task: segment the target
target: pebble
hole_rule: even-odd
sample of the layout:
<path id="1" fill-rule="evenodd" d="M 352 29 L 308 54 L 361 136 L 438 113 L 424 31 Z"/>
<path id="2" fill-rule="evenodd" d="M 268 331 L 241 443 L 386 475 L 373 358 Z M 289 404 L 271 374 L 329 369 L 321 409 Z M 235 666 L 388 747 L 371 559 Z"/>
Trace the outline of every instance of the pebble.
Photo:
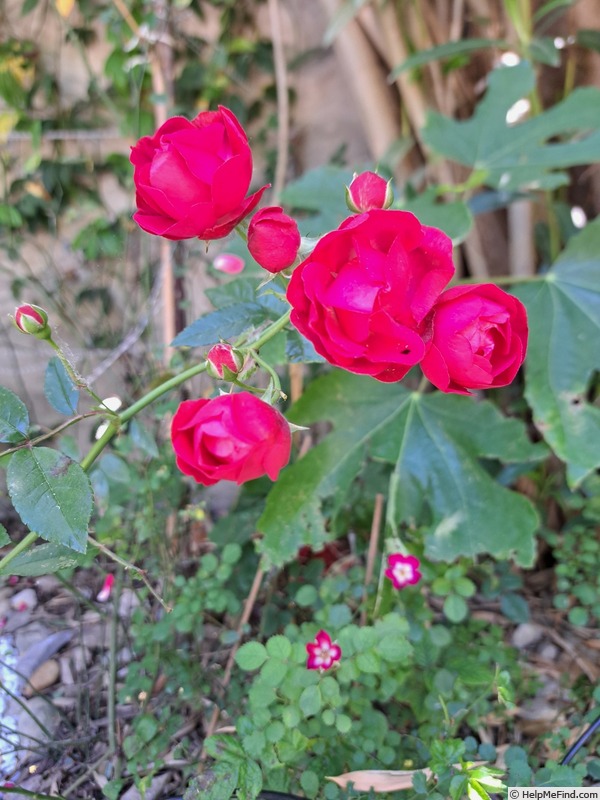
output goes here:
<path id="1" fill-rule="evenodd" d="M 32 611 L 38 604 L 37 594 L 33 588 L 26 588 L 13 595 L 10 601 L 10 605 L 13 610 L 21 612 L 24 611 Z"/>
<path id="2" fill-rule="evenodd" d="M 543 630 L 540 626 L 533 623 L 522 623 L 517 626 L 512 635 L 512 642 L 514 646 L 520 649 L 523 649 L 538 642 L 543 637 Z"/>
<path id="3" fill-rule="evenodd" d="M 559 648 L 555 645 L 551 643 L 545 643 L 541 648 L 539 652 L 539 656 L 546 661 L 551 662 L 555 661 L 559 653 Z"/>
<path id="4" fill-rule="evenodd" d="M 60 722 L 60 714 L 45 698 L 35 697 L 24 702 L 18 718 L 18 729 L 21 741 L 23 747 L 39 748 L 39 742 L 49 742 Z M 35 757 L 40 758 L 39 752 L 35 752 Z M 50 733 L 50 737 L 45 733 L 44 728 Z"/>
<path id="5" fill-rule="evenodd" d="M 123 589 L 119 598 L 119 608 L 118 612 L 121 619 L 126 619 L 130 618 L 134 610 L 140 605 L 140 601 L 135 591 L 127 587 Z"/>
<path id="6" fill-rule="evenodd" d="M 60 668 L 58 663 L 55 659 L 50 659 L 41 664 L 33 673 L 24 687 L 22 692 L 23 696 L 28 698 L 52 685 L 58 680 L 60 673 Z"/>

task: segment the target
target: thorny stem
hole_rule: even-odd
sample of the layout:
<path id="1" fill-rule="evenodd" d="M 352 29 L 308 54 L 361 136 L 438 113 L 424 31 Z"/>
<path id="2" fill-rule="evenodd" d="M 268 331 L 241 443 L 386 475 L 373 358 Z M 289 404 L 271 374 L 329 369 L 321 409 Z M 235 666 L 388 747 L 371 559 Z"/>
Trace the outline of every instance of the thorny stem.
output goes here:
<path id="1" fill-rule="evenodd" d="M 105 555 L 109 558 L 122 566 L 125 570 L 133 572 L 142 580 L 152 595 L 160 604 L 167 613 L 171 612 L 173 608 L 169 607 L 156 591 L 149 581 L 144 570 L 143 570 L 119 556 L 97 540 L 88 535 L 88 539 L 89 543 L 96 547 Z"/>
<path id="2" fill-rule="evenodd" d="M 363 597 L 361 617 L 361 626 L 366 625 L 367 617 L 367 596 L 368 588 L 373 576 L 375 561 L 378 550 L 378 545 L 380 533 L 384 501 L 384 495 L 379 493 L 375 496 L 375 502 L 371 527 L 363 591 Z"/>
<path id="3" fill-rule="evenodd" d="M 94 410 L 83 414 L 80 414 L 68 420 L 64 423 L 44 434 L 30 440 L 26 440 L 16 446 L 0 452 L 0 457 L 6 456 L 24 448 L 34 446 L 45 440 L 58 434 L 72 425 L 84 419 L 105 414 L 105 410 Z"/>
<path id="4" fill-rule="evenodd" d="M 207 365 L 203 362 L 188 369 L 168 380 L 149 392 L 118 415 L 111 415 L 111 419 L 105 432 L 92 446 L 87 454 L 79 464 L 86 472 L 95 461 L 117 433 L 120 427 L 149 405 L 172 389 L 176 388 L 187 380 L 205 371 Z M 151 585 L 143 571 L 118 556 L 103 545 L 89 537 L 89 541 L 111 558 L 119 563 L 126 569 L 135 572 L 143 581 L 151 593 L 166 611 L 171 610 L 157 593 Z M 252 348 L 257 350 L 288 325 L 291 309 L 269 326 L 252 344 Z M 38 538 L 38 534 L 32 531 L 5 556 L 0 561 L 0 574 L 6 571 L 6 567 L 18 555 L 31 547 Z M 271 372 L 270 368 L 263 361 L 259 362 Z M 58 346 L 53 343 L 54 348 L 59 352 Z"/>
<path id="5" fill-rule="evenodd" d="M 116 728 L 116 699 L 115 694 L 116 684 L 117 662 L 118 629 L 119 617 L 119 600 L 123 584 L 123 573 L 119 571 L 117 578 L 114 596 L 113 609 L 110 631 L 109 650 L 110 654 L 107 702 L 108 730 L 108 738 L 109 752 L 117 753 Z M 115 766 L 116 777 L 119 778 L 120 764 L 117 756 L 117 763 Z"/>
<path id="6" fill-rule="evenodd" d="M 0 574 L 6 571 L 6 567 L 22 552 L 28 549 L 34 544 L 38 537 L 37 533 L 31 531 L 24 539 L 14 546 L 12 550 L 0 560 Z"/>

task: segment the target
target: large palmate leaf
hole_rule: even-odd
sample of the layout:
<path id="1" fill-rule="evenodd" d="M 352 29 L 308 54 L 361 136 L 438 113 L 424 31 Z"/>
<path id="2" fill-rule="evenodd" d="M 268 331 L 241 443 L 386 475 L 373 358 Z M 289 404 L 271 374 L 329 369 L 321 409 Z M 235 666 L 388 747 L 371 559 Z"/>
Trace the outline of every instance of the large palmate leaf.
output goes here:
<path id="1" fill-rule="evenodd" d="M 87 528 L 92 509 L 92 493 L 89 479 L 81 467 L 61 452 L 46 447 L 36 447 L 19 450 L 11 456 L 7 472 L 8 491 L 14 506 L 24 523 L 44 539 L 82 553 L 86 551 L 87 537 Z"/>
<path id="2" fill-rule="evenodd" d="M 344 218 L 351 214 L 345 202 L 345 186 L 349 185 L 353 177 L 353 171 L 330 165 L 326 165 L 309 171 L 285 187 L 281 197 L 282 203 L 297 211 L 307 212 L 311 215 L 299 220 L 299 227 L 303 235 L 317 237 L 337 228 Z"/>
<path id="3" fill-rule="evenodd" d="M 522 462 L 541 458 L 545 449 L 528 442 L 523 425 L 514 420 L 505 420 L 489 402 L 478 402 L 472 398 L 412 393 L 397 384 L 382 384 L 372 379 L 335 371 L 313 382 L 289 415 L 292 422 L 305 425 L 321 420 L 331 420 L 334 429 L 323 441 L 282 474 L 267 498 L 267 506 L 256 527 L 265 535 L 260 547 L 274 565 L 294 558 L 300 545 L 321 546 L 327 538 L 322 502 L 327 499 L 333 509 L 338 508 L 369 453 L 396 465 L 391 481 L 388 519 L 393 529 L 405 522 L 425 527 L 429 557 L 449 560 L 461 555 L 488 552 L 503 558 L 513 553 L 520 564 L 530 564 L 533 556 L 533 534 L 538 523 L 534 509 L 525 498 L 500 486 L 479 463 L 480 458 L 497 459 L 506 462 Z"/>
<path id="4" fill-rule="evenodd" d="M 456 121 L 431 111 L 423 133 L 424 141 L 434 150 L 450 159 L 471 167 L 480 175 L 480 183 L 508 191 L 526 187 L 535 188 L 552 188 L 569 182 L 565 172 L 551 172 L 580 164 L 586 164 L 600 159 L 600 90 L 591 87 L 576 89 L 563 101 L 554 105 L 551 109 L 518 124 L 509 125 L 506 120 L 508 110 L 519 100 L 526 97 L 533 89 L 535 81 L 533 69 L 528 63 L 522 62 L 515 66 L 495 69 L 489 76 L 487 93 L 470 120 Z"/>
<path id="5" fill-rule="evenodd" d="M 533 535 L 538 525 L 537 513 L 526 498 L 508 490 L 495 481 L 479 461 L 482 457 L 508 462 L 526 461 L 543 455 L 543 451 L 530 444 L 520 423 L 513 419 L 505 419 L 492 404 L 461 396 L 445 395 L 438 392 L 428 395 L 410 394 L 400 406 L 396 422 L 400 436 L 378 435 L 373 443 L 374 454 L 396 464 L 391 479 L 387 518 L 393 530 L 398 531 L 401 524 L 427 525 L 426 554 L 436 560 L 452 560 L 461 555 L 474 556 L 479 553 L 488 552 L 499 558 L 513 557 L 522 566 L 532 566 L 534 555 Z"/>
<path id="6" fill-rule="evenodd" d="M 589 225 L 571 241 L 551 270 L 539 283 L 521 286 L 515 291 L 528 308 L 530 335 L 526 365 L 526 397 L 532 409 L 537 427 L 558 456 L 567 463 L 568 482 L 574 487 L 592 471 L 600 466 L 600 409 L 587 401 L 586 394 L 591 377 L 600 367 L 600 218 Z"/>

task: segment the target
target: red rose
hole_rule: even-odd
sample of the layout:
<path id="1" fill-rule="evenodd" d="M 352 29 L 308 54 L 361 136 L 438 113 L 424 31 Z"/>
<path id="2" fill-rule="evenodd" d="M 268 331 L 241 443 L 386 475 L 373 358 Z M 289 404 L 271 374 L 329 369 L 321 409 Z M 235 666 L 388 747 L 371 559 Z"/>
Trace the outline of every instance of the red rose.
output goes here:
<path id="1" fill-rule="evenodd" d="M 144 231 L 170 239 L 177 240 L 196 237 L 207 240 L 225 237 L 257 204 L 266 187 L 245 198 L 252 175 L 252 156 L 245 132 L 232 112 L 222 106 L 218 111 L 201 112 L 192 122 L 180 116 L 167 120 L 153 136 L 142 137 L 132 149 L 130 159 L 134 167 L 134 178 L 138 210 L 133 217 Z"/>
<path id="2" fill-rule="evenodd" d="M 269 207 L 260 210 L 254 214 L 249 224 L 247 246 L 252 256 L 259 265 L 271 273 L 277 273 L 291 265 L 296 258 L 301 241 L 297 223 L 279 207 Z"/>
<path id="3" fill-rule="evenodd" d="M 248 392 L 222 395 L 216 398 L 185 401 L 181 403 L 172 421 L 171 437 L 179 469 L 203 485 L 209 486 L 221 480 L 230 480 L 241 484 L 267 474 L 272 480 L 276 480 L 281 469 L 288 463 L 291 449 L 291 435 L 289 426 L 283 416 L 274 408 Z"/>
<path id="4" fill-rule="evenodd" d="M 512 381 L 525 358 L 528 334 L 526 310 L 522 303 L 493 284 L 458 286 L 443 293 L 427 321 L 428 331 L 426 335 L 427 347 L 421 366 L 426 377 L 439 389 L 445 392 L 468 394 L 470 390 L 504 386 Z"/>
<path id="5" fill-rule="evenodd" d="M 421 225 L 411 213 L 401 211 L 375 210 L 345 220 L 337 230 L 327 234 L 319 241 L 311 255 L 294 270 L 286 295 L 292 307 L 291 322 L 327 361 L 352 372 L 369 375 L 386 382 L 399 381 L 423 356 L 426 348 L 421 335 L 424 320 L 454 272 L 451 240 L 442 231 Z"/>
<path id="6" fill-rule="evenodd" d="M 51 334 L 50 327 L 48 323 L 48 314 L 44 309 L 36 305 L 30 304 L 23 304 L 15 309 L 15 314 L 13 320 L 17 328 L 23 333 L 34 335 L 37 338 L 42 339 L 49 338 Z"/>
<path id="7" fill-rule="evenodd" d="M 346 191 L 346 201 L 349 208 L 353 211 L 360 213 L 376 209 L 386 209 L 390 207 L 393 201 L 393 193 L 390 182 L 373 172 L 364 172 L 355 176 Z"/>

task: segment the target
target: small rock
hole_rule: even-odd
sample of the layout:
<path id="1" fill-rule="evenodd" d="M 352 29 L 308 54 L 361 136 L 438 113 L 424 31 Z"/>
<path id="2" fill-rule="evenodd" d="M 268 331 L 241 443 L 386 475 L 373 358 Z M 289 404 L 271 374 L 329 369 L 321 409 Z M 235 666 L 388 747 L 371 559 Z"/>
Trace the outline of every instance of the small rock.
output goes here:
<path id="1" fill-rule="evenodd" d="M 119 617 L 126 619 L 130 618 L 134 610 L 140 605 L 140 601 L 135 591 L 129 588 L 124 588 L 119 598 Z"/>
<path id="2" fill-rule="evenodd" d="M 53 575 L 47 575 L 36 578 L 35 584 L 39 594 L 46 596 L 53 594 L 64 589 L 63 584 Z"/>
<path id="3" fill-rule="evenodd" d="M 12 609 L 19 612 L 26 611 L 32 611 L 37 606 L 38 602 L 37 595 L 34 589 L 30 588 L 25 588 L 12 596 L 10 603 Z"/>
<path id="4" fill-rule="evenodd" d="M 545 643 L 541 648 L 539 652 L 539 656 L 544 660 L 549 662 L 553 662 L 557 657 L 559 653 L 559 648 L 555 645 L 551 643 Z"/>
<path id="5" fill-rule="evenodd" d="M 520 649 L 523 649 L 539 641 L 543 635 L 543 630 L 540 626 L 533 623 L 522 623 L 517 626 L 512 635 L 512 642 L 514 646 Z"/>
<path id="6" fill-rule="evenodd" d="M 24 687 L 22 693 L 27 698 L 32 697 L 35 693 L 40 692 L 44 689 L 52 685 L 58 680 L 60 673 L 60 667 L 56 660 L 52 659 L 44 662 L 35 670 Z"/>
<path id="7" fill-rule="evenodd" d="M 15 645 L 16 649 L 19 654 L 25 654 L 31 647 L 47 637 L 52 631 L 39 621 L 34 621 L 29 624 L 21 628 L 15 632 Z M 6 628 L 10 631 L 10 623 Z M 13 618 L 18 616 L 14 614 Z"/>
<path id="8" fill-rule="evenodd" d="M 27 678 L 32 675 L 34 671 L 53 656 L 72 639 L 74 632 L 70 630 L 63 630 L 42 637 L 33 643 L 19 659 L 17 664 L 17 668 L 20 674 Z"/>
<path id="9" fill-rule="evenodd" d="M 60 721 L 60 716 L 57 710 L 42 697 L 35 697 L 24 702 L 22 710 L 18 718 L 18 730 L 23 747 L 30 747 L 38 749 L 40 742 L 48 742 L 53 736 Z M 39 759 L 39 752 L 35 756 Z"/>

